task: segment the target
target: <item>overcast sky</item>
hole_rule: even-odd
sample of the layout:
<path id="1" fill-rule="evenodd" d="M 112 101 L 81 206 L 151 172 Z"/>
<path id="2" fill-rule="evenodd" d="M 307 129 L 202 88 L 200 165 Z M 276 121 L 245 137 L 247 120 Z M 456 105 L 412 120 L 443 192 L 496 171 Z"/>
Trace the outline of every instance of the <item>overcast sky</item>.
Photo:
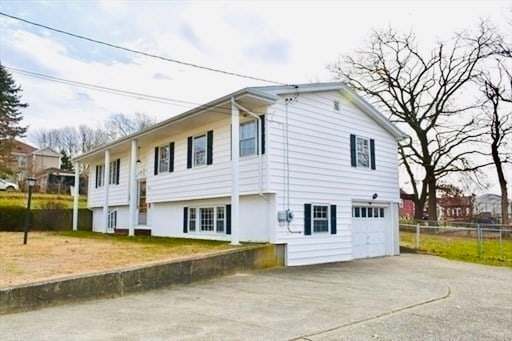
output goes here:
<path id="1" fill-rule="evenodd" d="M 475 28 L 481 18 L 488 18 L 497 26 L 503 28 L 512 8 L 511 1 L 281 1 L 268 2 L 254 1 L 225 2 L 127 1 L 21 1 L 1 0 L 0 7 L 2 12 L 66 31 L 114 44 L 196 64 L 290 84 L 317 81 L 332 81 L 332 75 L 326 69 L 326 65 L 362 46 L 373 30 L 391 27 L 401 31 L 414 31 L 422 48 L 429 49 L 436 40 L 449 38 L 456 31 Z M 113 49 L 67 36 L 1 16 L 0 21 L 0 61 L 5 66 L 65 79 L 200 104 L 244 87 L 268 84 L 206 71 Z M 161 120 L 189 109 L 192 105 L 161 103 L 74 87 L 31 77 L 9 70 L 23 89 L 23 100 L 31 104 L 24 112 L 24 124 L 30 125 L 30 130 L 87 124 L 95 126 L 111 114 L 142 112 Z"/>

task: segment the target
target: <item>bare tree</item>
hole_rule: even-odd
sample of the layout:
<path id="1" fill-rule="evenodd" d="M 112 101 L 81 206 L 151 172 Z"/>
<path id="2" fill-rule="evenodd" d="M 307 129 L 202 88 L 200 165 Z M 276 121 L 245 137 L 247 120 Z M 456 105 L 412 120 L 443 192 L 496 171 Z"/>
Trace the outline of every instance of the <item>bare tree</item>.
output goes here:
<path id="1" fill-rule="evenodd" d="M 504 164 L 512 162 L 512 72 L 512 56 L 509 48 L 509 55 L 502 58 L 496 58 L 496 70 L 489 71 L 482 73 L 480 79 L 482 86 L 482 93 L 484 94 L 486 101 L 482 107 L 483 116 L 480 122 L 481 125 L 487 128 L 486 137 L 490 138 L 490 144 L 491 154 L 497 173 L 501 194 L 501 206 L 502 224 L 506 226 L 510 224 L 508 213 L 509 201 L 508 202 L 507 183 L 504 170 Z"/>
<path id="2" fill-rule="evenodd" d="M 477 170 L 479 166 L 471 165 L 470 156 L 474 151 L 466 145 L 478 138 L 473 118 L 465 114 L 466 110 L 474 108 L 476 103 L 460 103 L 459 95 L 472 85 L 470 81 L 476 76 L 479 63 L 494 53 L 492 47 L 497 38 L 493 29 L 487 23 L 482 22 L 477 33 L 460 32 L 450 41 L 437 43 L 430 53 L 422 53 L 416 43 L 414 34 L 399 34 L 391 30 L 374 32 L 367 47 L 357 51 L 354 56 L 347 56 L 328 67 L 337 77 L 359 92 L 368 95 L 379 109 L 385 112 L 409 134 L 410 138 L 400 143 L 399 150 L 402 164 L 407 172 L 413 189 L 413 197 L 416 209 L 415 219 L 421 218 L 428 198 L 428 212 L 430 220 L 437 220 L 436 199 L 437 182 L 450 174 Z"/>
<path id="3" fill-rule="evenodd" d="M 146 114 L 142 113 L 136 113 L 132 115 L 128 115 L 121 113 L 116 113 L 118 114 L 113 114 L 105 121 L 104 125 L 104 129 L 106 133 L 110 140 L 114 140 L 119 138 L 124 137 L 148 127 L 152 125 L 156 122 L 155 118 L 151 117 Z"/>

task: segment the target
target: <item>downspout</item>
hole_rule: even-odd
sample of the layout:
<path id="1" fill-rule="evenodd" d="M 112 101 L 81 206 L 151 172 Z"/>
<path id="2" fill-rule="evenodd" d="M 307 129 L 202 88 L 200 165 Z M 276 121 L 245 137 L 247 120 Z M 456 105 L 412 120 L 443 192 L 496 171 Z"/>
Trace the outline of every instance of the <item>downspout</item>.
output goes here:
<path id="1" fill-rule="evenodd" d="M 269 200 L 263 193 L 263 189 L 262 182 L 263 184 L 262 164 L 263 160 L 262 156 L 263 144 L 263 140 L 261 137 L 261 117 L 235 102 L 233 98 L 233 103 L 236 107 L 252 116 L 258 120 L 257 131 L 257 138 L 259 142 L 258 145 L 259 148 L 258 153 L 258 175 L 259 179 L 258 190 L 258 195 L 264 199 L 268 201 Z M 268 178 L 268 173 L 267 176 Z"/>
<path id="2" fill-rule="evenodd" d="M 74 194 L 73 207 L 73 231 L 77 231 L 78 225 L 78 212 L 79 192 L 79 163 L 75 161 L 74 165 L 75 169 L 74 185 L 74 189 L 73 196 Z"/>

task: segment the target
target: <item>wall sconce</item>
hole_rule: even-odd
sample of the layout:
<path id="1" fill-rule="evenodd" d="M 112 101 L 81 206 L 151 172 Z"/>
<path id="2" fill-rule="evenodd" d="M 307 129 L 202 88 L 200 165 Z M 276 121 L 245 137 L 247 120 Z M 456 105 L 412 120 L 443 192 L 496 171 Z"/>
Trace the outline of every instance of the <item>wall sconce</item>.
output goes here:
<path id="1" fill-rule="evenodd" d="M 139 165 L 141 164 L 140 155 L 140 146 L 138 146 L 137 155 L 137 157 L 136 164 Z"/>

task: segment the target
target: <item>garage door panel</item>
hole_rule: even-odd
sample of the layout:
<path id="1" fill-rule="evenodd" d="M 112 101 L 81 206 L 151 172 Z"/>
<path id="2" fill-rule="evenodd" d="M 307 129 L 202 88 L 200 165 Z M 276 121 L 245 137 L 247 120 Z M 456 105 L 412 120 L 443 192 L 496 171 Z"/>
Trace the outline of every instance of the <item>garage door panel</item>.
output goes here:
<path id="1" fill-rule="evenodd" d="M 353 208 L 352 230 L 353 252 L 353 258 L 356 259 L 381 256 L 385 255 L 386 232 L 385 207 L 384 209 L 361 205 L 354 205 Z M 369 218 L 367 213 L 371 210 L 371 216 Z M 359 213 L 359 216 L 356 216 L 355 212 Z M 362 215 L 364 211 L 366 214 Z"/>

